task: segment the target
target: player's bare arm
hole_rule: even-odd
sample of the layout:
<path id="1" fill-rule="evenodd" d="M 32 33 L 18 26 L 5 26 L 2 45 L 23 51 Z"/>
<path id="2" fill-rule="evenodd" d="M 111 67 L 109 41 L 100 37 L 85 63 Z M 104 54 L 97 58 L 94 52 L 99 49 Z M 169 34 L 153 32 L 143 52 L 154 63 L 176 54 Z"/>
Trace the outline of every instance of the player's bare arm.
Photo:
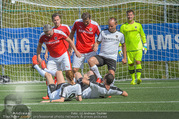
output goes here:
<path id="1" fill-rule="evenodd" d="M 62 97 L 59 99 L 53 100 L 41 101 L 41 103 L 45 103 L 54 102 L 64 102 L 65 98 L 63 97 Z"/>
<path id="2" fill-rule="evenodd" d="M 122 45 L 123 57 L 122 61 L 124 65 L 125 64 L 127 63 L 126 56 L 127 52 L 126 54 L 126 46 L 124 42 Z"/>
<path id="3" fill-rule="evenodd" d="M 129 94 L 125 91 L 123 91 L 122 96 L 127 97 L 128 95 Z"/>
<path id="4" fill-rule="evenodd" d="M 43 61 L 42 60 L 40 56 L 42 45 L 43 44 L 39 42 L 37 48 L 37 61 L 39 62 Z"/>
<path id="5" fill-rule="evenodd" d="M 71 32 L 69 36 L 69 37 L 73 42 L 74 44 L 74 37 L 75 31 L 71 30 Z M 71 56 L 73 51 L 71 46 L 69 45 L 68 51 Z"/>
<path id="6" fill-rule="evenodd" d="M 48 54 L 48 50 L 47 47 L 45 53 L 44 57 L 47 62 Z"/>
<path id="7" fill-rule="evenodd" d="M 67 41 L 72 48 L 73 48 L 75 53 L 77 57 L 81 57 L 81 54 L 80 53 L 76 48 L 72 40 L 68 37 L 67 37 L 66 41 Z"/>
<path id="8" fill-rule="evenodd" d="M 76 100 L 78 101 L 82 101 L 82 96 L 80 95 L 78 96 L 76 96 Z"/>
<path id="9" fill-rule="evenodd" d="M 74 37 L 75 31 L 71 30 L 71 32 L 69 36 L 69 37 L 74 43 Z"/>
<path id="10" fill-rule="evenodd" d="M 97 52 L 98 48 L 98 47 L 101 42 L 97 41 L 96 41 L 93 46 L 93 51 Z"/>

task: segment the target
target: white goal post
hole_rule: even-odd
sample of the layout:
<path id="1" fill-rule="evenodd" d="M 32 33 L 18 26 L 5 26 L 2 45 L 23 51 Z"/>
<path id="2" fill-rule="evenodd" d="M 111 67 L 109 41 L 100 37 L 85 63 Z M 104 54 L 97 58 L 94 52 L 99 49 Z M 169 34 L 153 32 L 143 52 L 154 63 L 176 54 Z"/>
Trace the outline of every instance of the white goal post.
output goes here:
<path id="1" fill-rule="evenodd" d="M 43 25 L 47 23 L 53 25 L 51 18 L 52 13 L 57 13 L 62 14 L 61 23 L 69 25 L 71 27 L 75 20 L 80 18 L 81 14 L 84 12 L 88 12 L 92 15 L 92 20 L 96 21 L 100 26 L 102 30 L 108 28 L 107 24 L 107 20 L 111 17 L 116 17 L 118 24 L 117 29 L 119 30 L 121 25 L 127 21 L 126 12 L 127 10 L 132 9 L 135 11 L 135 20 L 141 23 L 144 29 L 147 39 L 148 47 L 148 51 L 146 55 L 143 55 L 142 66 L 143 67 L 142 74 L 142 79 L 179 79 L 179 7 L 179 0 L 10 0 L 4 0 L 0 2 L 0 66 L 1 75 L 5 75 L 10 77 L 12 81 L 16 82 L 19 81 L 44 81 L 45 79 L 40 76 L 36 70 L 32 69 L 32 62 L 31 60 L 32 56 L 36 54 L 36 50 L 39 37 L 42 30 Z M 122 59 L 118 57 L 116 76 L 115 76 L 117 80 L 125 79 L 130 79 L 130 76 L 128 72 L 128 65 L 122 65 L 121 61 Z M 107 71 L 107 66 L 99 67 L 100 72 L 103 76 Z M 90 69 L 86 63 L 83 70 L 84 73 Z M 41 51 L 44 52 L 45 50 L 45 45 Z"/>

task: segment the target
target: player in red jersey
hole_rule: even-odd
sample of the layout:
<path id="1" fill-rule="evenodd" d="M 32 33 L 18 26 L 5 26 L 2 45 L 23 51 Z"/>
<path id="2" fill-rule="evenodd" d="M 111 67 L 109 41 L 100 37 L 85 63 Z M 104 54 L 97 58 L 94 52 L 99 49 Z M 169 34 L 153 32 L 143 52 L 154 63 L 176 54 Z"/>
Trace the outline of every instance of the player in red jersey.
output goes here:
<path id="1" fill-rule="evenodd" d="M 62 31 L 68 36 L 69 36 L 71 31 L 68 25 L 59 23 L 61 22 L 61 15 L 57 13 L 54 13 L 52 16 L 52 21 L 54 24 L 53 30 L 54 29 L 56 29 Z M 41 64 L 42 69 L 46 70 L 48 73 L 47 69 L 48 70 L 46 67 L 45 61 L 42 61 Z M 44 57 L 47 62 L 48 55 L 48 51 L 47 48 L 44 56 Z M 69 47 L 69 43 L 68 42 L 64 40 L 63 42 L 64 42 L 66 48 L 68 49 Z M 64 77 L 62 71 L 59 71 L 60 77 L 60 79 L 64 79 Z M 45 97 L 41 97 L 44 99 L 49 99 L 48 95 Z M 69 52 L 70 56 L 72 53 L 73 52 Z M 56 78 L 55 81 L 56 83 Z M 71 51 L 70 49 L 69 51 Z"/>
<path id="2" fill-rule="evenodd" d="M 53 30 L 54 29 L 56 29 L 62 31 L 68 36 L 70 35 L 71 30 L 68 25 L 59 23 L 61 22 L 61 15 L 57 13 L 54 13 L 52 16 L 52 21 L 54 24 Z M 48 50 L 46 50 L 45 56 L 44 56 L 47 61 L 48 55 Z M 65 45 L 67 48 L 68 50 L 69 46 L 69 45 L 67 41 L 64 41 Z M 70 51 L 69 54 L 71 55 Z"/>
<path id="3" fill-rule="evenodd" d="M 54 29 L 49 25 L 45 25 L 43 29 L 44 31 L 41 35 L 39 41 L 37 49 L 37 56 L 38 62 L 42 62 L 42 60 L 40 56 L 41 51 L 42 43 L 45 43 L 50 54 L 50 57 L 48 61 L 47 66 L 48 71 L 43 70 L 48 73 L 52 74 L 58 78 L 56 79 L 60 79 L 60 75 L 59 73 L 62 69 L 66 71 L 67 70 L 71 70 L 71 64 L 69 55 L 67 51 L 67 49 L 64 43 L 64 40 L 68 41 L 68 42 L 70 45 L 74 50 L 77 57 L 81 57 L 81 55 L 76 48 L 72 41 L 64 32 Z"/>
<path id="4" fill-rule="evenodd" d="M 83 13 L 81 17 L 83 19 L 79 19 L 75 21 L 72 27 L 72 29 L 69 37 L 72 39 L 74 38 L 75 30 L 77 35 L 76 42 L 76 46 L 77 50 L 81 53 L 81 58 L 77 57 L 76 56 L 75 54 L 73 57 L 73 71 L 76 72 L 80 69 L 78 68 L 83 68 L 84 62 L 86 58 L 87 62 L 89 58 L 95 55 L 96 55 L 96 51 L 95 53 L 92 49 L 95 42 L 95 35 L 97 35 L 99 36 L 101 30 L 97 22 L 91 20 L 91 18 L 90 14 L 86 12 L 87 13 Z"/>

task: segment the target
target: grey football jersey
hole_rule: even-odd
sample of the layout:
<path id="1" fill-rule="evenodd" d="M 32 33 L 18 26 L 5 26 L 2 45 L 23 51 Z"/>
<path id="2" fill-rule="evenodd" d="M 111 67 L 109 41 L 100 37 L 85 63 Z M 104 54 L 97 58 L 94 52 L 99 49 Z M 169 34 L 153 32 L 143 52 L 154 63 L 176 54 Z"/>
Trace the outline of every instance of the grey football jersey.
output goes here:
<path id="1" fill-rule="evenodd" d="M 101 42 L 101 47 L 99 55 L 105 57 L 105 58 L 109 58 L 112 59 L 117 60 L 118 50 L 119 43 L 121 43 L 121 44 L 125 43 L 124 35 L 121 32 L 117 31 L 113 33 L 109 32 L 109 30 L 103 30 L 100 34 L 97 40 L 100 42 Z"/>
<path id="2" fill-rule="evenodd" d="M 124 92 L 118 88 L 119 87 L 111 86 L 109 90 L 106 89 L 104 84 L 94 83 L 90 82 L 90 87 L 89 87 L 83 91 L 82 97 L 85 98 L 94 98 L 105 97 L 113 95 L 120 95 Z"/>

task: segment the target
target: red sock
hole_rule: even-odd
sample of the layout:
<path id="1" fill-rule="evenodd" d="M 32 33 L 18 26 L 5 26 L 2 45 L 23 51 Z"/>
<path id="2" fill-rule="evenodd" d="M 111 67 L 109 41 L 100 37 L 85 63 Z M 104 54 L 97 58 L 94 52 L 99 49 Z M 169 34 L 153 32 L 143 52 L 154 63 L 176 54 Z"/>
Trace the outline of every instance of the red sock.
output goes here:
<path id="1" fill-rule="evenodd" d="M 57 81 L 55 76 L 55 80 L 54 83 L 57 84 Z"/>

